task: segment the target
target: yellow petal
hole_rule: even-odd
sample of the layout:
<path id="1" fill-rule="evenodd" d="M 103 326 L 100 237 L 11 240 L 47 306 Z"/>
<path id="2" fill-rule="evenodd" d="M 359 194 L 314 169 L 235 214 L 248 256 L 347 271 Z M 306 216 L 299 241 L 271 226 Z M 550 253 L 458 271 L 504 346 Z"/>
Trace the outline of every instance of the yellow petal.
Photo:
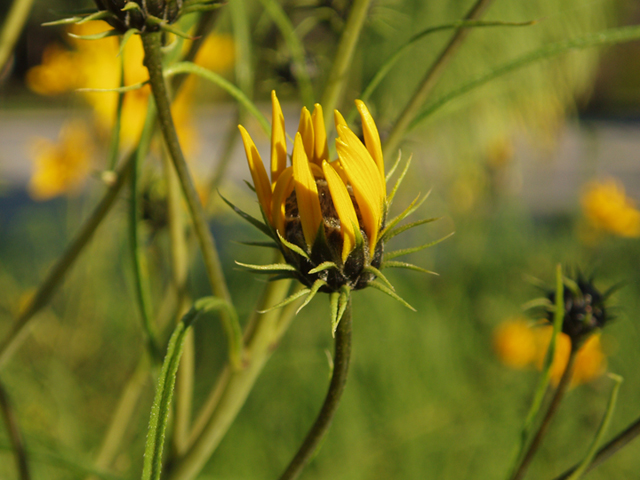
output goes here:
<path id="1" fill-rule="evenodd" d="M 357 201 L 362 217 L 364 229 L 369 239 L 369 244 L 372 254 L 377 241 L 378 231 L 380 229 L 384 202 L 384 187 L 377 166 L 366 148 L 354 133 L 347 126 L 338 126 L 339 137 L 336 141 L 336 145 L 341 165 L 344 169 Z"/>
<path id="2" fill-rule="evenodd" d="M 275 184 L 273 194 L 271 216 L 274 227 L 278 230 L 283 237 L 285 236 L 284 222 L 285 210 L 285 204 L 286 200 L 292 192 L 294 187 L 293 180 L 293 167 L 288 167 L 282 171 Z"/>
<path id="3" fill-rule="evenodd" d="M 314 110 L 312 116 L 312 121 L 315 135 L 314 148 L 314 155 L 313 162 L 321 166 L 323 160 L 329 160 L 328 148 L 326 131 L 324 121 L 323 111 L 321 105 L 316 103 L 314 106 Z"/>
<path id="4" fill-rule="evenodd" d="M 328 162 L 324 161 L 322 165 L 323 172 L 329 188 L 332 200 L 340 221 L 343 242 L 342 261 L 346 261 L 348 255 L 353 249 L 355 245 L 355 228 L 359 228 L 357 216 L 353 203 L 346 187 L 340 176 Z"/>
<path id="5" fill-rule="evenodd" d="M 271 179 L 272 183 L 276 182 L 279 176 L 286 167 L 287 158 L 285 128 L 285 122 L 281 107 L 274 90 L 271 94 L 272 102 L 272 123 L 271 146 Z"/>
<path id="6" fill-rule="evenodd" d="M 344 169 L 340 163 L 339 159 L 329 162 L 331 166 L 332 166 L 342 179 L 345 186 L 348 185 L 348 178 L 345 173 Z"/>
<path id="7" fill-rule="evenodd" d="M 311 170 L 305 150 L 301 134 L 297 132 L 295 139 L 292 157 L 293 175 L 299 213 L 304 236 L 306 242 L 309 247 L 313 244 L 320 225 L 322 221 L 322 215 L 318 195 L 316 182 Z"/>
<path id="8" fill-rule="evenodd" d="M 381 177 L 385 179 L 384 164 L 380 138 L 378 130 L 372 116 L 364 103 L 360 100 L 356 100 L 355 102 L 361 117 L 364 138 L 366 147 L 377 165 L 380 172 Z M 386 187 L 386 182 L 383 181 L 383 185 Z"/>
<path id="9" fill-rule="evenodd" d="M 343 126 L 348 126 L 344 118 L 341 113 L 337 110 L 334 110 L 334 119 L 336 127 L 336 130 L 339 131 L 338 127 Z"/>
<path id="10" fill-rule="evenodd" d="M 312 161 L 314 153 L 314 133 L 312 120 L 309 112 L 306 107 L 303 107 L 301 112 L 300 123 L 299 121 L 298 131 L 301 135 L 304 146 L 304 149 L 308 160 Z"/>
<path id="11" fill-rule="evenodd" d="M 257 149 L 252 139 L 244 127 L 240 125 L 238 127 L 241 133 L 242 138 L 248 162 L 258 199 L 266 216 L 271 222 L 271 196 L 272 198 L 271 186 L 264 165 Z"/>

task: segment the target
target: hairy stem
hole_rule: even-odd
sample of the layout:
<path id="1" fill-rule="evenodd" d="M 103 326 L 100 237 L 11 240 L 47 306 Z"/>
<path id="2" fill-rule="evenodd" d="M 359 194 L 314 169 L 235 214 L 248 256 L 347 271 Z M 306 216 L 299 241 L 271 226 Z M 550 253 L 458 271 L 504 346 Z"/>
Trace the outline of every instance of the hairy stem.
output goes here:
<path id="1" fill-rule="evenodd" d="M 383 156 L 387 157 L 394 154 L 398 147 L 412 121 L 419 112 L 425 102 L 438 82 L 442 74 L 470 32 L 470 29 L 463 28 L 459 28 L 439 56 L 425 75 L 420 85 L 396 121 L 387 139 L 383 148 Z M 479 19 L 493 1 L 491 0 L 477 0 L 464 18 L 466 21 Z"/>
<path id="2" fill-rule="evenodd" d="M 551 420 L 556 412 L 569 386 L 573 371 L 573 367 L 577 353 L 579 348 L 572 344 L 572 346 L 568 361 L 553 397 L 536 433 L 527 450 L 511 478 L 511 480 L 520 480 L 524 477 L 529 466 L 535 455 L 550 424 Z"/>
<path id="3" fill-rule="evenodd" d="M 335 345 L 333 373 L 328 391 L 320 412 L 298 451 L 279 480 L 295 480 L 300 474 L 315 453 L 318 446 L 328 431 L 338 406 L 345 387 L 350 362 L 352 329 L 351 300 L 349 302 L 335 333 Z"/>

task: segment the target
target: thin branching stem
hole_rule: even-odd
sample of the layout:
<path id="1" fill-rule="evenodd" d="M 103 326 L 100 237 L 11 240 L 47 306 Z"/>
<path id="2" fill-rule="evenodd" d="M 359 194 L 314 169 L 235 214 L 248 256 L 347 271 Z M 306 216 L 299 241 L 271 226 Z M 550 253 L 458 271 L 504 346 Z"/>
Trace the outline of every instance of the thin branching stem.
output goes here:
<path id="1" fill-rule="evenodd" d="M 9 397 L 1 383 L 0 386 L 0 409 L 6 425 L 6 428 L 12 447 L 20 480 L 30 480 L 30 476 L 27 457 L 27 453 L 25 447 L 15 414 L 12 407 Z"/>
<path id="2" fill-rule="evenodd" d="M 344 313 L 335 333 L 335 347 L 333 372 L 328 392 L 320 412 L 298 451 L 279 480 L 296 480 L 315 453 L 320 443 L 328 431 L 338 406 L 345 387 L 350 362 L 352 329 L 351 300 L 349 299 Z"/>
<path id="3" fill-rule="evenodd" d="M 198 197 L 181 148 L 179 142 L 171 113 L 169 97 L 163 74 L 161 47 L 161 32 L 156 32 L 143 34 L 142 38 L 145 55 L 145 65 L 149 72 L 150 83 L 158 112 L 159 125 L 179 179 L 203 256 L 205 267 L 214 295 L 225 300 L 231 304 L 231 299 L 223 273 L 213 237 L 206 221 L 204 211 Z"/>
<path id="4" fill-rule="evenodd" d="M 556 412 L 570 384 L 572 376 L 574 364 L 579 347 L 574 344 L 571 349 L 567 363 L 562 376 L 551 401 L 547 410 L 526 452 L 519 463 L 510 480 L 520 480 L 525 477 L 526 472 L 538 449 L 554 415 Z"/>
<path id="5" fill-rule="evenodd" d="M 413 120 L 418 113 L 438 82 L 446 68 L 457 52 L 459 48 L 470 32 L 470 29 L 464 28 L 459 28 L 422 79 L 421 83 L 396 121 L 383 147 L 383 153 L 384 157 L 394 154 Z M 465 21 L 475 20 L 481 17 L 493 0 L 477 0 L 464 18 Z"/>
<path id="6" fill-rule="evenodd" d="M 597 452 L 592 461 L 584 472 L 585 474 L 603 463 L 628 444 L 640 435 L 640 417 L 628 427 L 601 448 Z M 567 480 L 580 465 L 576 464 L 564 473 L 554 479 L 555 480 Z"/>

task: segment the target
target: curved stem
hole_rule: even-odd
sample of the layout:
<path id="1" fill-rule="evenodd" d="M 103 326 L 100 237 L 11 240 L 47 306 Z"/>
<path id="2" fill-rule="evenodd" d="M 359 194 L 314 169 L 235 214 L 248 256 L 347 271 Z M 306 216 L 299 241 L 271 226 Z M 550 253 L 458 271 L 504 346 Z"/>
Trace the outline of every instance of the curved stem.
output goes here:
<path id="1" fill-rule="evenodd" d="M 536 453 L 549 426 L 552 418 L 556 412 L 568 388 L 572 376 L 574 363 L 579 347 L 572 345 L 568 361 L 554 395 L 543 419 L 530 445 L 510 480 L 521 480 L 524 476 L 535 454 Z"/>
<path id="2" fill-rule="evenodd" d="M 10 56 L 27 20 L 33 4 L 33 0 L 14 0 L 10 10 L 7 15 L 0 34 L 0 72 L 2 72 Z"/>
<path id="3" fill-rule="evenodd" d="M 633 440 L 640 435 L 640 418 L 615 437 L 604 446 L 600 448 L 590 464 L 584 473 L 586 473 L 603 463 Z M 567 480 L 580 465 L 576 464 L 564 473 L 554 479 L 555 480 Z"/>
<path id="4" fill-rule="evenodd" d="M 436 85 L 442 74 L 469 33 L 471 29 L 459 28 L 431 67 L 425 75 L 419 87 L 396 121 L 387 139 L 383 148 L 383 156 L 387 157 L 395 152 L 412 121 L 418 113 Z M 492 0 L 477 0 L 463 20 L 476 20 L 483 14 L 490 4 Z"/>
<path id="5" fill-rule="evenodd" d="M 20 480 L 29 480 L 30 476 L 27 459 L 27 455 L 18 424 L 9 399 L 4 387 L 0 383 L 0 410 L 4 416 L 8 434 L 14 453 Z"/>
<path id="6" fill-rule="evenodd" d="M 325 400 L 317 419 L 308 433 L 303 443 L 286 470 L 279 480 L 293 480 L 297 478 L 316 451 L 317 447 L 328 431 L 338 406 L 345 387 L 350 362 L 352 329 L 351 312 L 351 300 L 349 299 L 345 312 L 336 330 L 333 374 Z"/>
<path id="7" fill-rule="evenodd" d="M 163 75 L 160 32 L 141 34 L 145 55 L 144 63 L 148 70 L 150 83 L 157 108 L 159 122 L 167 148 L 170 154 L 184 194 L 203 256 L 206 271 L 214 294 L 232 304 L 220 263 L 214 240 L 207 224 L 202 206 L 199 200 L 180 145 L 171 113 L 169 96 Z"/>

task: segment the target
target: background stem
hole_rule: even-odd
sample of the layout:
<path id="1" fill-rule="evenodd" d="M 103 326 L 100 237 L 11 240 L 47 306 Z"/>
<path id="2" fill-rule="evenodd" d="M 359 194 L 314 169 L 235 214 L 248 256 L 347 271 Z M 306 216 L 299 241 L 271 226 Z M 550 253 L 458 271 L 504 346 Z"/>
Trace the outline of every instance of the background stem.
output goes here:
<path id="1" fill-rule="evenodd" d="M 16 43 L 29 16 L 33 4 L 33 0 L 14 0 L 12 5 L 3 24 L 0 34 L 0 73 L 2 72 L 14 49 Z"/>
<path id="2" fill-rule="evenodd" d="M 10 400 L 2 384 L 0 384 L 0 411 L 4 417 L 8 435 L 13 449 L 20 480 L 30 480 L 27 456 L 24 444 L 18 425 L 17 420 L 11 405 Z"/>
<path id="3" fill-rule="evenodd" d="M 530 445 L 514 473 L 511 480 L 521 480 L 525 475 L 529 465 L 538 449 L 554 415 L 558 408 L 570 383 L 572 376 L 575 359 L 579 348 L 572 344 L 572 346 L 568 361 L 550 404 L 544 417 Z"/>
<path id="4" fill-rule="evenodd" d="M 470 32 L 470 29 L 463 28 L 459 28 L 449 42 L 440 55 L 425 75 L 420 85 L 396 121 L 383 146 L 383 157 L 387 158 L 391 155 L 395 155 L 396 151 L 406 132 L 410 124 L 418 113 L 436 85 L 444 71 L 457 52 L 459 48 Z M 463 20 L 475 20 L 481 17 L 493 0 L 477 0 Z"/>

